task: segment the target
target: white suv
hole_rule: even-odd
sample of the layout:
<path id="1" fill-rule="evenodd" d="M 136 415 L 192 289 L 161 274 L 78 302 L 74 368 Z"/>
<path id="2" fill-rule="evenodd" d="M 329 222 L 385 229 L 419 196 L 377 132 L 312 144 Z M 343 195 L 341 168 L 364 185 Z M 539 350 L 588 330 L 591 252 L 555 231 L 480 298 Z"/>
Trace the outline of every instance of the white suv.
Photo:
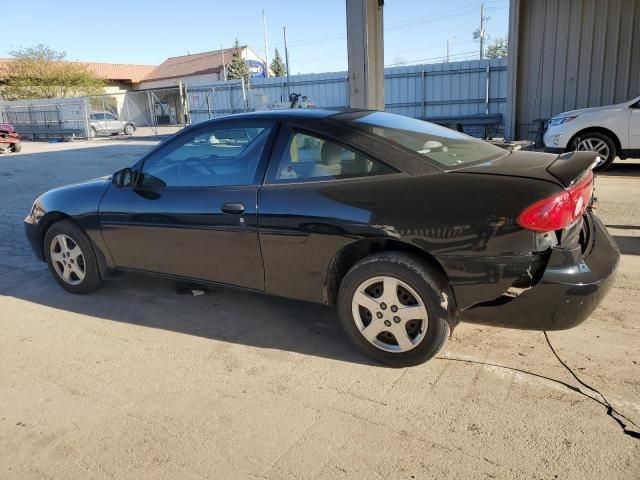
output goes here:
<path id="1" fill-rule="evenodd" d="M 599 156 L 600 162 L 596 169 L 602 170 L 608 168 L 617 156 L 622 159 L 633 157 L 640 158 L 640 96 L 632 100 L 609 106 L 582 109 L 563 113 L 550 119 L 544 137 L 545 151 L 560 153 L 567 151 L 581 150 L 596 151 Z"/>

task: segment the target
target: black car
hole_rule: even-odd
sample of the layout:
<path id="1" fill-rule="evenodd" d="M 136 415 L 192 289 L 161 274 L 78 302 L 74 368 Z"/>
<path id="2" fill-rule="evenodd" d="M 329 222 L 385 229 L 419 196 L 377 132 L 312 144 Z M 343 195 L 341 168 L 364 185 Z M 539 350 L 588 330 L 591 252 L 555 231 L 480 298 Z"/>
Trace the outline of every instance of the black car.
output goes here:
<path id="1" fill-rule="evenodd" d="M 343 328 L 355 344 L 374 359 L 395 366 L 415 365 L 434 357 L 458 322 L 465 321 L 524 329 L 555 330 L 570 328 L 586 319 L 609 289 L 619 258 L 618 248 L 592 210 L 594 152 L 581 152 L 559 155 L 529 152 L 510 152 L 471 137 L 423 121 L 382 112 L 364 111 L 297 110 L 241 114 L 190 126 L 158 145 L 133 165 L 107 177 L 49 191 L 37 199 L 25 221 L 26 233 L 37 257 L 47 262 L 56 281 L 69 292 L 90 293 L 117 269 L 232 286 L 307 301 L 336 305 Z"/>

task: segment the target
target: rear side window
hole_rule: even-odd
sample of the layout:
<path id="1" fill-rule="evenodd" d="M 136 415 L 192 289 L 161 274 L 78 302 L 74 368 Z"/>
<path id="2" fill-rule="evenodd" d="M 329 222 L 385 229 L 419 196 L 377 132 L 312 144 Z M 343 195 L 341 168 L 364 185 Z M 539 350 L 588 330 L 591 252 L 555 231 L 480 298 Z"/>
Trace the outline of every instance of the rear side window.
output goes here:
<path id="1" fill-rule="evenodd" d="M 376 136 L 381 137 L 390 143 L 399 145 L 432 160 L 445 168 L 454 167 L 476 162 L 492 160 L 507 155 L 507 151 L 483 141 L 438 125 L 408 117 L 382 112 L 350 112 L 337 115 L 333 118 L 345 121 L 351 126 Z"/>
<path id="2" fill-rule="evenodd" d="M 358 152 L 352 150 L 337 143 L 305 133 L 293 132 L 290 136 L 286 147 L 278 162 L 274 177 L 276 181 L 305 181 L 337 179 L 378 175 L 392 173 L 396 173 L 393 169 Z"/>

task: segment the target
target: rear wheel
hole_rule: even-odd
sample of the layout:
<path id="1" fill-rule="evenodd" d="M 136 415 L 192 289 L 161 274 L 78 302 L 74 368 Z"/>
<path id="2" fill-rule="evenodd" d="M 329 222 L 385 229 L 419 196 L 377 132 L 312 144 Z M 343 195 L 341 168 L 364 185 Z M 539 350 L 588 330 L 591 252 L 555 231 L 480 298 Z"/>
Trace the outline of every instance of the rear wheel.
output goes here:
<path id="1" fill-rule="evenodd" d="M 52 225 L 47 231 L 44 241 L 44 252 L 47 263 L 52 274 L 58 283 L 66 290 L 73 293 L 84 294 L 91 293 L 102 285 L 102 280 L 100 276 L 98 262 L 91 241 L 82 230 L 70 220 L 62 220 Z"/>
<path id="2" fill-rule="evenodd" d="M 614 141 L 608 136 L 599 132 L 587 132 L 576 137 L 573 141 L 573 149 L 577 151 L 592 151 L 597 153 L 599 162 L 594 170 L 604 170 L 610 167 L 616 157 L 617 153 L 616 147 Z"/>
<path id="3" fill-rule="evenodd" d="M 449 333 L 449 323 L 452 318 L 452 298 L 447 281 L 440 272 L 427 266 L 418 258 L 397 251 L 370 255 L 352 267 L 343 280 L 339 291 L 338 307 L 341 324 L 349 337 L 358 348 L 371 358 L 394 367 L 403 367 L 421 364 L 436 355 L 443 345 Z"/>
<path id="4" fill-rule="evenodd" d="M 11 149 L 11 151 L 16 153 L 21 151 L 22 147 L 21 143 L 20 142 L 12 144 Z"/>
<path id="5" fill-rule="evenodd" d="M 134 126 L 131 124 L 126 124 L 124 128 L 124 132 L 125 134 L 130 136 L 133 135 L 133 134 L 135 130 Z"/>
<path id="6" fill-rule="evenodd" d="M 94 127 L 90 127 L 88 134 L 89 134 L 89 138 L 93 138 L 96 137 L 97 133 L 96 129 Z"/>

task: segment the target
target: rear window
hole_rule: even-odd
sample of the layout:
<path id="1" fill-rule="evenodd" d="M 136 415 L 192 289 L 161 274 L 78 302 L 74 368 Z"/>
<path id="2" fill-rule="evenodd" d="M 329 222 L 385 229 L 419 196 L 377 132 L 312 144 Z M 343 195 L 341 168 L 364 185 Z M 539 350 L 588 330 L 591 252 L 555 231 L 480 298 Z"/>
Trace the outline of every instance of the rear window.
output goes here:
<path id="1" fill-rule="evenodd" d="M 390 143 L 399 145 L 432 160 L 445 168 L 451 168 L 481 161 L 489 161 L 507 155 L 507 151 L 483 141 L 438 125 L 408 117 L 382 112 L 350 112 L 336 115 L 334 118 L 345 121 L 351 126 L 368 133 L 383 138 Z"/>

